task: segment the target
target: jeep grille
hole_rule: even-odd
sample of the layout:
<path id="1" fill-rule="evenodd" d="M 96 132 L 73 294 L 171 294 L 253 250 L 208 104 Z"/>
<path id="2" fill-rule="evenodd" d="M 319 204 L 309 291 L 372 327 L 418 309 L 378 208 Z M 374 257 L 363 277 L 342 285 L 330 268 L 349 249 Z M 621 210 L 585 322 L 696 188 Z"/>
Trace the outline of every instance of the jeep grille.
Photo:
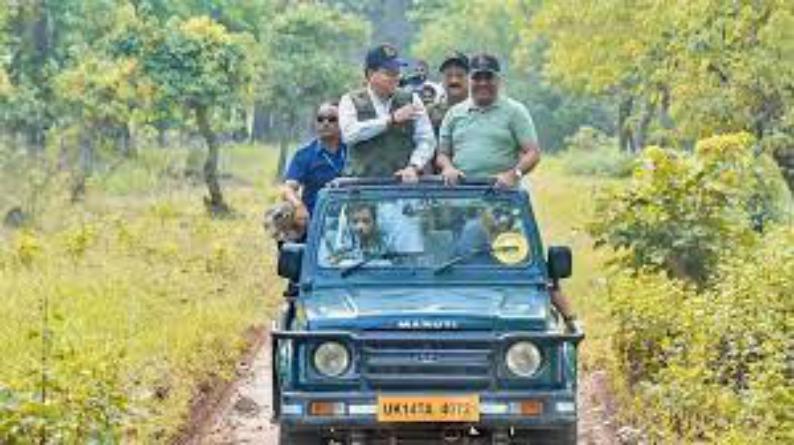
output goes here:
<path id="1" fill-rule="evenodd" d="M 464 386 L 468 388 L 487 387 L 492 380 L 492 365 L 493 361 L 491 345 L 487 343 L 469 343 L 421 340 L 413 341 L 402 339 L 398 341 L 388 341 L 366 342 L 362 352 L 362 369 L 364 377 L 372 388 L 402 388 L 413 387 L 454 388 Z"/>

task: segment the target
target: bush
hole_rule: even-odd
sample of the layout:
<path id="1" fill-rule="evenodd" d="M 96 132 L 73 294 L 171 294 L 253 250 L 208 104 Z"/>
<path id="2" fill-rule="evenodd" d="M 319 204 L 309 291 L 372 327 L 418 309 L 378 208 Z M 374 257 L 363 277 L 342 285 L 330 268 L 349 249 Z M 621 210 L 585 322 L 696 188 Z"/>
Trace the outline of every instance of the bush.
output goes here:
<path id="1" fill-rule="evenodd" d="M 18 231 L 0 238 L 0 290 L 3 318 L 0 329 L 0 443 L 165 443 L 184 423 L 191 402 L 204 382 L 230 377 L 244 346 L 243 331 L 266 320 L 269 307 L 276 303 L 279 285 L 274 287 L 266 242 L 259 229 L 261 194 L 249 189 L 233 191 L 230 195 L 240 206 L 236 218 L 220 221 L 209 219 L 189 192 L 169 191 L 168 197 L 123 199 L 115 196 L 104 204 L 92 199 L 47 217 L 59 220 L 57 231 Z"/>
<path id="2" fill-rule="evenodd" d="M 0 144 L 0 224 L 7 213 L 17 208 L 28 226 L 45 211 L 56 200 L 66 198 L 62 191 L 68 182 L 66 176 L 58 171 L 50 157 L 45 155 L 31 156 L 23 150 Z"/>
<path id="3" fill-rule="evenodd" d="M 738 250 L 722 258 L 715 272 L 714 284 L 698 293 L 681 282 L 669 280 L 657 273 L 620 273 L 611 278 L 605 301 L 617 327 L 613 339 L 620 370 L 633 385 L 635 406 L 630 409 L 644 425 L 653 442 L 675 443 L 712 442 L 741 444 L 756 443 L 759 437 L 766 443 L 792 443 L 794 427 L 790 412 L 794 399 L 791 362 L 791 338 L 794 284 L 794 228 L 788 226 L 773 229 L 763 237 L 758 249 Z"/>
<path id="4" fill-rule="evenodd" d="M 572 136 L 566 138 L 567 149 L 561 156 L 566 171 L 570 174 L 588 176 L 619 177 L 625 177 L 630 175 L 633 167 L 634 157 L 627 153 L 620 151 L 615 139 L 594 128 L 585 126 Z"/>
<path id="5" fill-rule="evenodd" d="M 602 195 L 597 201 L 595 221 L 588 227 L 599 245 L 607 245 L 619 253 L 619 262 L 637 271 L 643 268 L 666 272 L 670 276 L 704 284 L 713 270 L 722 251 L 752 247 L 757 241 L 757 231 L 783 214 L 781 190 L 785 189 L 779 172 L 765 155 L 755 155 L 751 136 L 742 133 L 709 138 L 698 142 L 694 155 L 655 147 L 645 150 L 628 186 Z"/>

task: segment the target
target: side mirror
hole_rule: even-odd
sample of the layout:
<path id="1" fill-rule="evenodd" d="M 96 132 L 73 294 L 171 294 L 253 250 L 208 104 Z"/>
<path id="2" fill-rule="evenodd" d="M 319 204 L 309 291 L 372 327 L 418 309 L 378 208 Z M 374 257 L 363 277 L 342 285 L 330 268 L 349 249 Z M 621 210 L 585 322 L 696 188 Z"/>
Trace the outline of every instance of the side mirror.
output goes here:
<path id="1" fill-rule="evenodd" d="M 550 246 L 548 250 L 548 260 L 547 260 L 549 276 L 555 282 L 561 279 L 569 278 L 572 273 L 572 253 L 570 248 L 566 246 Z"/>
<path id="2" fill-rule="evenodd" d="M 279 253 L 278 264 L 278 275 L 291 281 L 292 282 L 298 282 L 300 278 L 301 268 L 305 244 L 286 243 L 282 245 Z"/>

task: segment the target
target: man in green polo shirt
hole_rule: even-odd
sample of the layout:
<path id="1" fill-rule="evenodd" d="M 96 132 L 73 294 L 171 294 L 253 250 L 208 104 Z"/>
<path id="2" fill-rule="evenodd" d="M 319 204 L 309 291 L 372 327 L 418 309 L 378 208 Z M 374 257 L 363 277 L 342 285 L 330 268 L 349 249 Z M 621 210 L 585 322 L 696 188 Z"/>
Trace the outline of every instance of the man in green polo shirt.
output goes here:
<path id="1" fill-rule="evenodd" d="M 534 124 L 528 111 L 524 105 L 500 93 L 500 66 L 496 57 L 488 54 L 478 54 L 469 59 L 471 94 L 468 99 L 452 107 L 444 117 L 439 134 L 439 144 L 436 162 L 446 183 L 454 184 L 462 177 L 495 177 L 498 186 L 515 187 L 522 177 L 536 166 L 540 158 L 540 152 Z"/>
<path id="2" fill-rule="evenodd" d="M 496 57 L 488 54 L 477 54 L 470 59 L 470 79 L 471 93 L 469 99 L 454 106 L 447 112 L 441 126 L 436 164 L 447 184 L 456 184 L 461 177 L 495 177 L 497 185 L 503 187 L 516 187 L 520 182 L 522 177 L 533 169 L 541 159 L 536 131 L 530 114 L 524 105 L 499 93 L 500 83 L 500 66 Z M 570 300 L 557 287 L 550 287 L 551 300 L 562 316 L 569 330 L 577 330 L 577 322 Z"/>

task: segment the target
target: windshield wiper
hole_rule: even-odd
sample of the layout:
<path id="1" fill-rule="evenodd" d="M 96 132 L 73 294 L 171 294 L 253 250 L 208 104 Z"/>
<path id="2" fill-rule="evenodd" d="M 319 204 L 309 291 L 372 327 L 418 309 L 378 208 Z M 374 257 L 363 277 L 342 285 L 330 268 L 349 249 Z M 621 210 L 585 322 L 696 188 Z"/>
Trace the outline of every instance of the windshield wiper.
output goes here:
<path id="1" fill-rule="evenodd" d="M 373 261 L 380 260 L 387 260 L 395 258 L 398 254 L 395 252 L 384 252 L 383 254 L 371 256 L 367 258 L 362 259 L 352 264 L 341 269 L 340 276 L 344 278 L 348 276 L 357 270 L 368 264 Z"/>
<path id="2" fill-rule="evenodd" d="M 468 251 L 452 258 L 446 262 L 440 265 L 433 270 L 433 275 L 438 275 L 446 271 L 455 265 L 462 262 L 467 261 L 473 258 L 478 255 L 494 252 L 493 248 L 489 246 Z"/>
<path id="3" fill-rule="evenodd" d="M 491 254 L 495 252 L 509 251 L 515 248 L 511 246 L 502 246 L 495 248 L 490 246 L 477 249 L 474 249 L 456 256 L 432 270 L 434 275 L 438 275 L 446 271 L 455 265 L 473 258 L 478 255 L 485 254 Z"/>

